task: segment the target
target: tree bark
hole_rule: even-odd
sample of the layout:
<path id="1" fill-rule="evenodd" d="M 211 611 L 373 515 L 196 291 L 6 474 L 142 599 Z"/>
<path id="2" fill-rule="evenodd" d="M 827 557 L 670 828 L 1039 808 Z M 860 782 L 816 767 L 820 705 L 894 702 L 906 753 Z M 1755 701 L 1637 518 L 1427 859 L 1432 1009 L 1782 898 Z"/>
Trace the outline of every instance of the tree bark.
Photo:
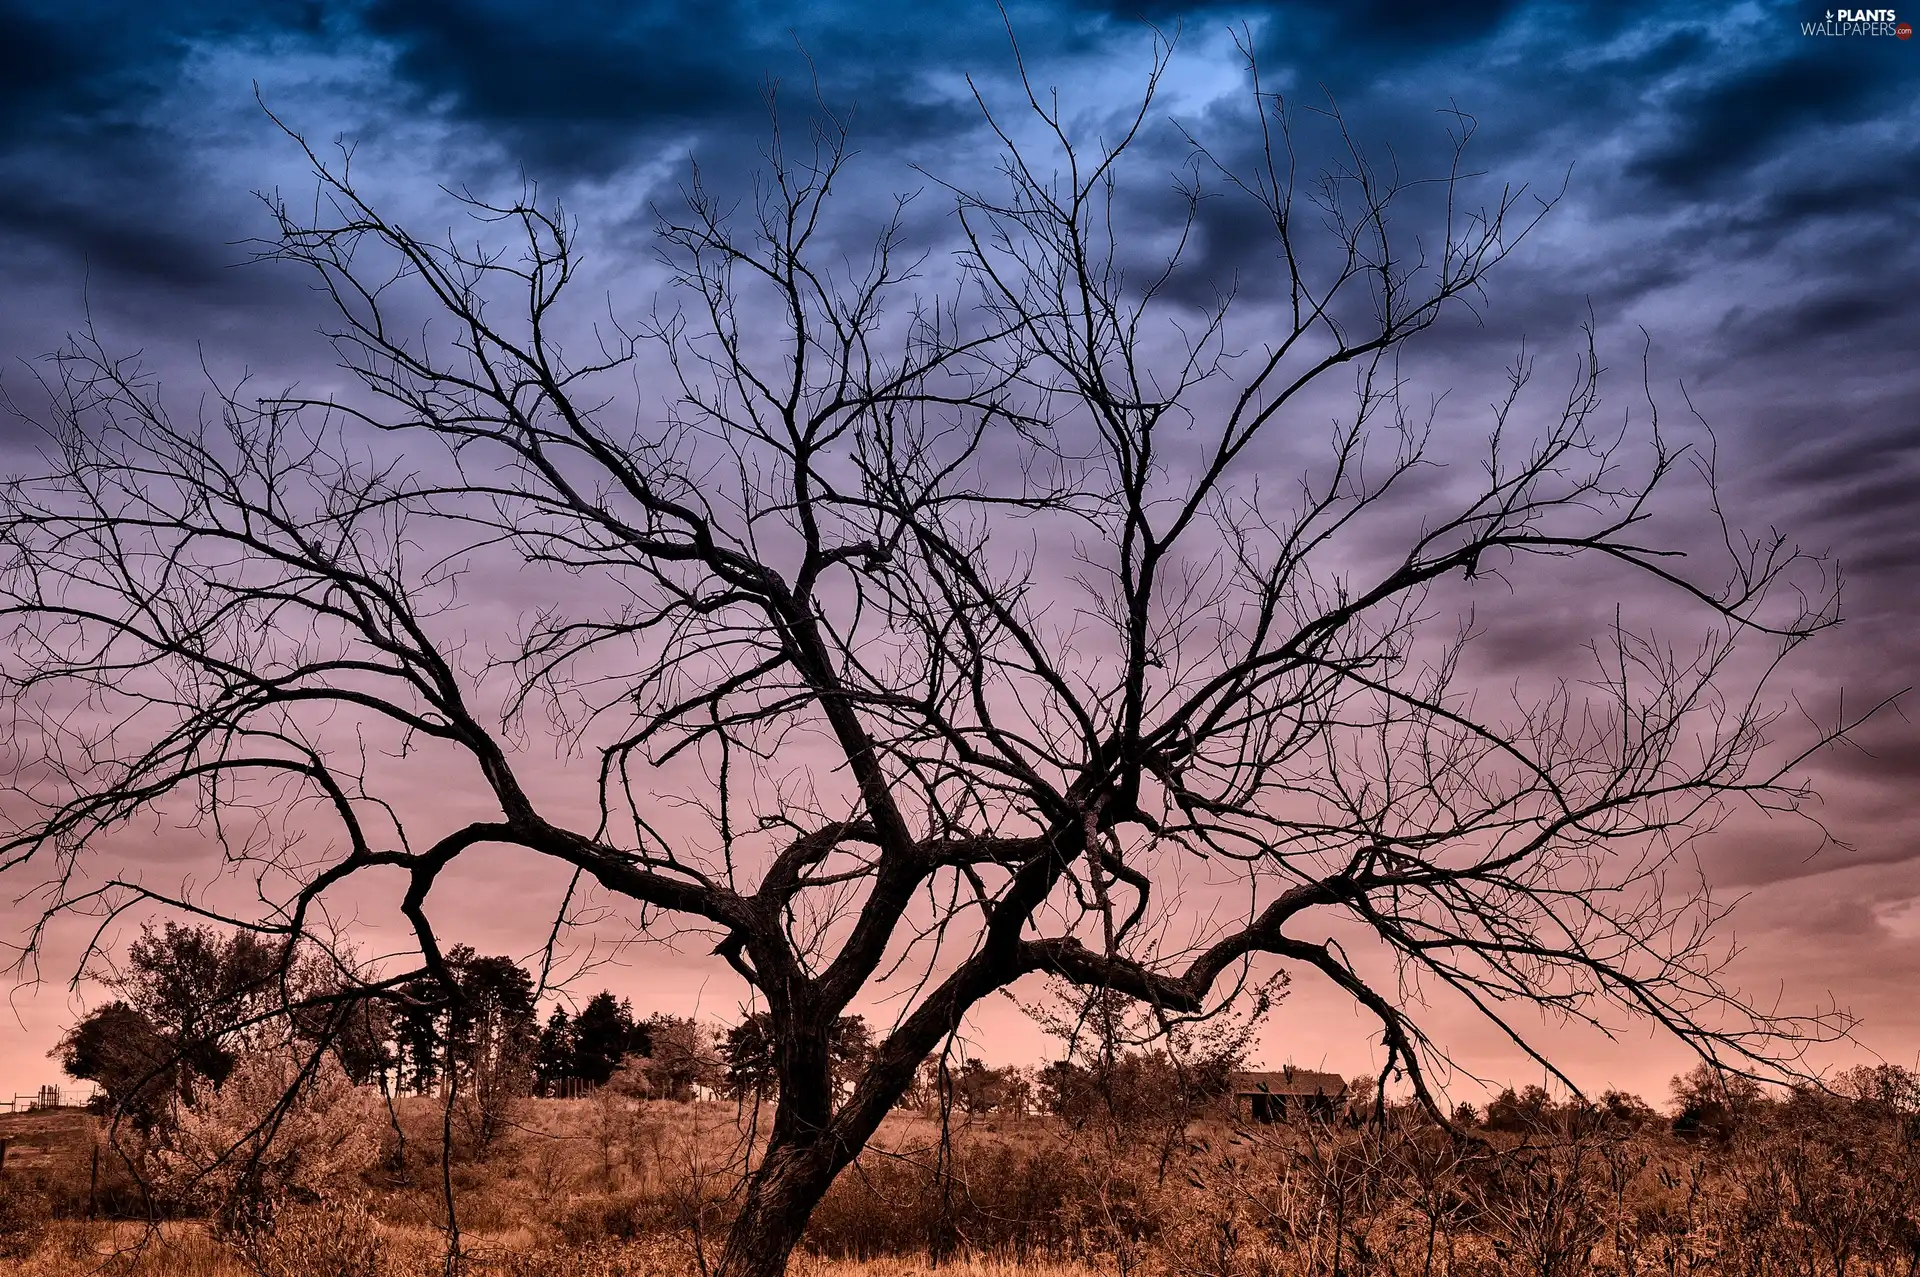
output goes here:
<path id="1" fill-rule="evenodd" d="M 750 1179 L 741 1212 L 731 1225 L 715 1277 L 784 1277 L 791 1256 L 814 1209 L 847 1159 L 835 1156 L 835 1141 L 824 1138 L 808 1143 L 773 1143 Z"/>
<path id="2" fill-rule="evenodd" d="M 851 1164 L 910 1086 L 919 1063 L 939 1035 L 951 1031 L 969 1000 L 950 997 L 926 1008 L 875 1054 L 854 1091 L 838 1104 L 831 1076 L 827 1026 L 833 1019 L 817 1005 L 808 1005 L 806 1018 L 796 1023 L 790 1008 L 774 1007 L 773 1026 L 780 1038 L 775 1055 L 780 1092 L 766 1151 L 749 1178 L 742 1208 L 730 1227 L 714 1277 L 782 1277 L 812 1213 L 840 1172 Z"/>

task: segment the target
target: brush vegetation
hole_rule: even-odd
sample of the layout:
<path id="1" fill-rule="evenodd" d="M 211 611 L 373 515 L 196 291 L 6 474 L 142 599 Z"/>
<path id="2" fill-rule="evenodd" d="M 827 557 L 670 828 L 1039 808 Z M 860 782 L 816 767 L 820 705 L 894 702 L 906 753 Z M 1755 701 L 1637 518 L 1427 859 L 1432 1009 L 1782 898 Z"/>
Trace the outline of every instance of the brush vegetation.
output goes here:
<path id="1" fill-rule="evenodd" d="M 1859 1277 L 1920 1272 L 1920 1085 L 1908 1071 L 1885 1066 L 1842 1074 L 1829 1088 L 1770 1092 L 1701 1070 L 1677 1079 L 1667 1113 L 1622 1094 L 1557 1102 L 1536 1087 L 1455 1114 L 1462 1140 L 1411 1106 L 1277 1126 L 1238 1122 L 1223 1108 L 1099 1106 L 1065 1117 L 1000 1108 L 896 1112 L 813 1214 L 793 1267 L 797 1274 L 1139 1274 L 1143 1277 L 1464 1277 L 1477 1274 Z M 168 1135 L 164 1149 L 122 1130 L 94 1171 L 83 1142 L 106 1139 L 103 1125 L 42 1122 L 0 1179 L 0 1272 L 30 1277 L 98 1272 L 177 1277 L 378 1277 L 451 1272 L 576 1277 L 707 1272 L 732 1219 L 747 1163 L 763 1145 L 761 1105 L 640 1099 L 612 1086 L 582 1100 L 519 1098 L 490 1126 L 458 1097 L 386 1100 L 321 1080 L 298 1111 L 283 1115 L 271 1160 L 238 1156 L 190 1170 L 193 1149 L 246 1135 L 245 1091 L 189 1117 L 190 1140 Z"/>

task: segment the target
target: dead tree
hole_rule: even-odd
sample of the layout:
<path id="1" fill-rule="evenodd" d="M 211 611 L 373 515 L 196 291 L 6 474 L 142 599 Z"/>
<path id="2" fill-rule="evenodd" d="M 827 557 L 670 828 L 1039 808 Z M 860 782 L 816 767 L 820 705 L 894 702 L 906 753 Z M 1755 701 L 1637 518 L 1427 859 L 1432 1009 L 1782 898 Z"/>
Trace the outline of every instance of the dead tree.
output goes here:
<path id="1" fill-rule="evenodd" d="M 1296 116 L 1256 86 L 1251 168 L 1195 145 L 1184 232 L 1141 233 L 1137 158 L 1165 51 L 1135 112 L 1102 142 L 1079 137 L 1055 100 L 1031 92 L 1017 121 L 982 108 L 1005 153 L 991 184 L 952 188 L 955 255 L 913 244 L 900 212 L 855 256 L 832 209 L 848 156 L 844 129 L 822 114 L 802 146 L 776 134 L 754 192 L 737 209 L 694 176 L 657 234 L 672 285 L 643 318 L 580 343 L 573 225 L 535 197 L 473 206 L 483 243 L 418 236 L 378 212 L 340 159 L 310 152 L 321 193 L 309 216 L 276 201 L 273 258 L 309 269 L 337 310 L 332 340 L 352 387 L 329 396 L 224 394 L 210 416 L 176 419 L 145 375 L 88 336 L 51 366 L 48 469 L 8 484 L 0 523 L 11 783 L 1 867 L 49 893 L 27 951 L 62 917 L 165 904 L 320 945 L 343 892 L 392 890 L 419 957 L 327 995 L 384 996 L 445 969 L 435 882 L 474 848 L 507 846 L 547 860 L 572 903 L 589 884 L 627 902 L 643 935 L 702 931 L 766 1009 L 778 1105 L 719 1267 L 729 1277 L 781 1273 L 815 1203 L 980 999 L 1036 972 L 1134 996 L 1170 1018 L 1206 1013 L 1256 965 L 1330 980 L 1379 1019 L 1386 1058 L 1429 1105 L 1440 1050 L 1415 1019 L 1422 982 L 1461 993 L 1526 1046 L 1510 1004 L 1581 1019 L 1645 1016 L 1735 1069 L 1791 1068 L 1796 1045 L 1845 1026 L 1756 1008 L 1722 982 L 1713 901 L 1667 870 L 1731 809 L 1803 810 L 1802 752 L 1770 753 L 1779 662 L 1839 618 L 1823 565 L 1778 535 L 1681 547 L 1654 532 L 1662 491 L 1712 492 L 1711 456 L 1672 443 L 1649 412 L 1605 415 L 1590 342 L 1569 393 L 1540 408 L 1522 364 L 1469 460 L 1412 403 L 1396 359 L 1411 339 L 1469 305 L 1546 206 L 1508 190 L 1471 215 L 1459 148 L 1423 186 L 1373 162 L 1333 115 Z M 1550 686 L 1476 689 L 1460 673 L 1473 625 L 1529 583 L 1595 560 L 1665 595 L 1681 646 L 1619 623 L 1574 652 Z M 246 911 L 166 890 L 107 851 L 116 832 L 154 813 L 196 824 L 262 903 Z M 855 1080 L 836 1089 L 830 1029 L 880 979 L 918 981 Z M 1188 256 L 1218 207 L 1261 238 L 1264 293 L 1242 299 Z M 1382 981 L 1324 938 L 1327 918 L 1364 927 L 1395 973 Z M 1296 176 L 1295 128 L 1320 119 L 1340 150 L 1319 177 Z M 505 582 L 547 600 L 506 635 L 483 602 Z M 1175 907 L 1203 861 L 1221 896 L 1201 910 Z M 540 770 L 557 738 L 576 765 Z"/>

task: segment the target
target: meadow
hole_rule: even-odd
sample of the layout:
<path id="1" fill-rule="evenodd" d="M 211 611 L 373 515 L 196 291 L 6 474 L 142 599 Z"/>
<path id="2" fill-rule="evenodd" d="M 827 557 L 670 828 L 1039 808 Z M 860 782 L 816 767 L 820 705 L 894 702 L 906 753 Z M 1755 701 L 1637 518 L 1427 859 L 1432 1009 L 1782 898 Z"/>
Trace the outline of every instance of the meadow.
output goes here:
<path id="1" fill-rule="evenodd" d="M 942 1270 L 964 1277 L 1339 1277 L 1650 1276 L 1871 1277 L 1920 1273 L 1920 1124 L 1909 1091 L 1876 1085 L 1863 1069 L 1844 1087 L 1684 1101 L 1665 1114 L 1617 1094 L 1599 1104 L 1555 1103 L 1533 1089 L 1479 1113 L 1463 1141 L 1411 1110 L 1391 1109 L 1376 1120 L 1252 1125 L 1223 1112 L 1102 1112 L 1076 1120 L 1013 1112 L 897 1113 L 816 1212 L 793 1271 L 801 1277 L 900 1277 Z M 319 1156 L 280 1165 L 264 1212 L 240 1220 L 210 1200 L 150 1197 L 111 1154 L 97 1173 L 76 1140 L 96 1138 L 90 1121 L 17 1151 L 0 1181 L 0 1272 L 36 1277 L 97 1272 L 176 1277 L 411 1277 L 454 1272 L 526 1277 L 687 1277 L 707 1271 L 732 1209 L 740 1170 L 767 1115 L 750 1104 L 649 1101 L 608 1089 L 586 1100 L 516 1099 L 492 1120 L 418 1096 L 379 1109 L 384 1128 L 366 1130 L 366 1109 L 334 1115 L 355 1139 L 327 1146 L 371 1154 L 357 1167 Z M 447 1257 L 447 1200 L 458 1224 L 457 1255 Z M 295 1139 L 319 1140 L 322 1121 L 294 1129 Z"/>

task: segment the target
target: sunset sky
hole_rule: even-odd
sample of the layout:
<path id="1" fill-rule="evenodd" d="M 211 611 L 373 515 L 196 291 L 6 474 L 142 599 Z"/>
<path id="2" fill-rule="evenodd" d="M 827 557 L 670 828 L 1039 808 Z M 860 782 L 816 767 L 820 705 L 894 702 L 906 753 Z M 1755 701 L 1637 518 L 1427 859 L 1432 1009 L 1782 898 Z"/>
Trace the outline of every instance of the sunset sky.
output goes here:
<path id="1" fill-rule="evenodd" d="M 1714 428 L 1735 522 L 1786 528 L 1844 568 L 1846 621 L 1795 667 L 1793 689 L 1811 714 L 1868 703 L 1920 681 L 1920 40 L 1802 34 L 1827 11 L 1799 4 L 1324 3 L 1135 5 L 1066 0 L 966 5 L 585 3 L 553 6 L 506 0 L 355 0 L 340 4 L 0 0 L 0 388 L 32 416 L 29 367 L 89 315 L 110 348 L 139 352 L 189 406 L 203 374 L 325 385 L 334 372 L 307 277 L 247 260 L 271 224 L 252 192 L 278 190 L 297 203 L 312 186 L 301 157 L 261 108 L 311 140 L 353 142 L 358 179 L 413 225 L 451 224 L 446 188 L 516 193 L 524 176 L 579 217 L 596 288 L 637 314 L 650 284 L 649 201 L 672 199 L 691 156 L 723 186 L 751 168 L 766 135 L 765 83 L 853 110 L 855 198 L 922 189 L 913 226 L 937 252 L 947 231 L 927 176 L 977 175 L 993 153 L 966 85 L 1011 103 L 1010 24 L 1033 79 L 1092 117 L 1135 100 L 1156 29 L 1179 38 L 1153 141 L 1176 151 L 1168 118 L 1230 140 L 1247 92 L 1235 32 L 1250 33 L 1266 84 L 1298 101 L 1336 100 L 1360 138 L 1412 171 L 1432 168 L 1452 109 L 1478 122 L 1470 157 L 1489 182 L 1565 196 L 1494 280 L 1484 304 L 1420 341 L 1421 369 L 1472 409 L 1486 403 L 1521 343 L 1547 367 L 1572 367 L 1589 312 L 1625 405 L 1645 346 L 1654 396 L 1676 421 L 1692 406 Z M 1861 1016 L 1857 1045 L 1822 1059 L 1920 1064 L 1920 733 L 1913 704 L 1885 714 L 1817 766 L 1828 844 L 1805 826 L 1730 828 L 1704 850 L 1716 890 L 1747 897 L 1735 916 L 1739 981 L 1762 1001 L 1798 1009 L 1835 1001 Z M 540 944 L 552 870 L 502 857 L 450 882 L 440 913 L 446 939 L 519 956 Z M 0 1021 L 0 1098 L 57 1078 L 46 1053 L 93 990 L 68 991 L 71 931 Z M 1365 1071 L 1375 1028 L 1334 993 L 1302 976 L 1265 1031 L 1264 1062 Z M 650 1010 L 733 1017 L 739 984 L 698 944 L 681 953 L 632 948 L 590 976 Z M 1564 652 L 1608 601 L 1573 587 L 1489 631 L 1475 669 L 1498 682 Z M 1684 1058 L 1670 1042 L 1564 1032 L 1560 1051 L 1583 1086 L 1622 1085 L 1658 1101 Z M 1034 1062 L 1050 1048 L 1016 1007 L 1002 999 L 974 1017 L 973 1048 L 991 1062 Z M 1495 1079 L 1538 1076 L 1456 1008 L 1438 1007 L 1432 1025 L 1468 1066 Z M 34 914 L 25 879 L 0 880 L 0 940 L 15 941 Z M 31 470 L 32 429 L 0 418 L 0 469 Z M 179 872 L 174 833 L 154 831 L 151 873 Z"/>

